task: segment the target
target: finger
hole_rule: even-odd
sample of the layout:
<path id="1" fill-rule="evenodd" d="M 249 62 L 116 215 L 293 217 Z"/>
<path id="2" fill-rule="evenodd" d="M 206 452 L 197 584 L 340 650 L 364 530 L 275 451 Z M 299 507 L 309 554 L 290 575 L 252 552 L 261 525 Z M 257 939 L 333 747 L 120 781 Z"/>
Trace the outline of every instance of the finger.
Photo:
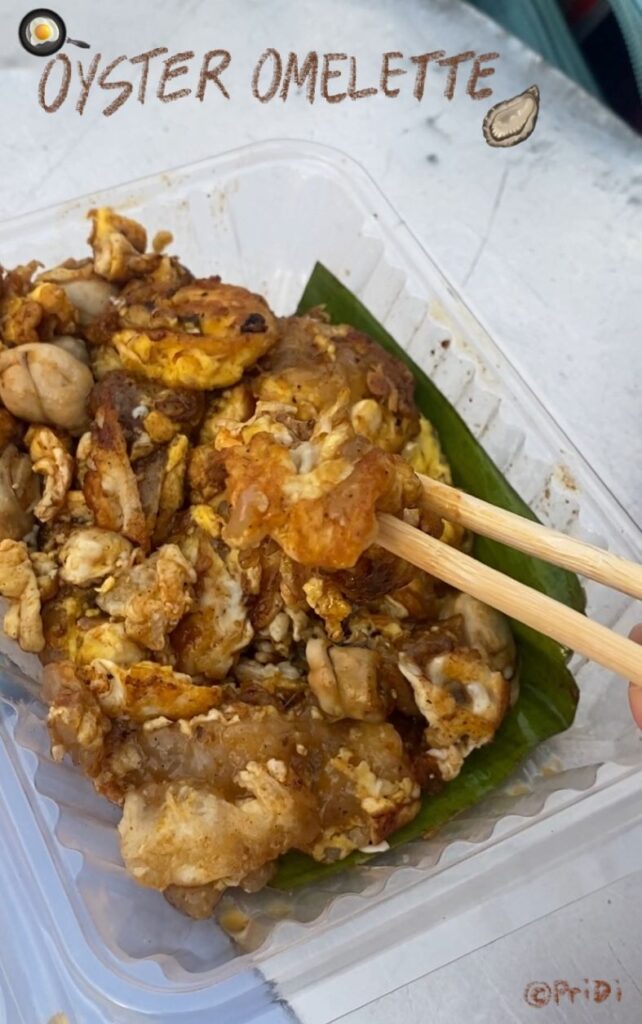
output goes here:
<path id="1" fill-rule="evenodd" d="M 638 727 L 642 728 L 642 687 L 629 684 L 629 701 L 633 717 Z M 636 642 L 642 644 L 642 624 L 638 624 L 632 630 L 629 637 Z"/>
<path id="2" fill-rule="evenodd" d="M 642 623 L 641 623 L 634 626 L 629 634 L 629 638 L 640 644 L 642 644 Z"/>

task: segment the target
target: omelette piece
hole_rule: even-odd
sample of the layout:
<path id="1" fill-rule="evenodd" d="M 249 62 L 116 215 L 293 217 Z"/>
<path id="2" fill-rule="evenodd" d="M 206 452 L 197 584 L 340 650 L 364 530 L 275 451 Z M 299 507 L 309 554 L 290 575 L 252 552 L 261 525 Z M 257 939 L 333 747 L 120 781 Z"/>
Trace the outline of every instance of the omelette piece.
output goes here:
<path id="1" fill-rule="evenodd" d="M 158 257 L 146 255 L 147 233 L 142 225 L 121 215 L 109 208 L 104 207 L 90 210 L 88 216 L 92 223 L 89 241 L 94 253 L 94 268 L 96 275 L 111 282 L 122 283 L 146 271 L 158 263 Z"/>
<path id="2" fill-rule="evenodd" d="M 33 286 L 33 275 L 40 265 L 37 260 L 32 260 L 30 263 L 18 266 L 9 271 L 0 266 L 0 337 L 4 344 L 18 344 L 28 341 L 39 341 L 37 329 L 42 319 L 42 309 L 36 302 L 27 300 L 27 295 Z"/>
<path id="3" fill-rule="evenodd" d="M 422 666 L 403 653 L 399 660 L 399 669 L 411 684 L 417 705 L 428 724 L 425 735 L 428 752 L 438 763 L 440 774 L 445 782 L 457 776 L 467 755 L 475 749 L 491 741 L 508 707 L 510 695 L 510 685 L 501 673 L 490 668 L 476 651 L 463 650 L 439 654 Z"/>
<path id="4" fill-rule="evenodd" d="M 41 616 L 41 598 L 35 571 L 26 544 L 21 541 L 5 539 L 0 542 L 0 594 L 10 600 L 11 604 L 4 618 L 4 630 L 7 636 L 17 641 L 23 651 L 39 653 L 45 644 Z"/>
<path id="5" fill-rule="evenodd" d="M 248 382 L 243 381 L 221 392 L 216 392 L 210 400 L 208 404 L 199 437 L 199 444 L 205 444 L 214 441 L 221 427 L 226 425 L 230 426 L 240 423 L 244 423 L 251 418 L 254 413 L 256 403 Z"/>
<path id="6" fill-rule="evenodd" d="M 81 586 L 100 583 L 105 577 L 115 574 L 132 563 L 134 550 L 133 545 L 121 533 L 90 526 L 71 530 L 58 552 L 61 579 L 66 583 Z"/>
<path id="7" fill-rule="evenodd" d="M 452 477 L 449 465 L 445 457 L 435 430 L 424 416 L 419 417 L 419 433 L 407 442 L 402 452 L 405 459 L 416 472 L 448 484 L 452 484 Z M 453 547 L 469 549 L 471 537 L 463 526 L 441 519 L 442 527 L 439 539 Z"/>
<path id="8" fill-rule="evenodd" d="M 128 455 L 124 434 L 115 410 L 107 406 L 101 406 L 96 413 L 90 433 L 82 438 L 77 452 L 84 466 L 83 479 L 83 493 L 88 506 L 94 514 L 96 524 L 106 530 L 119 531 L 130 540 L 144 547 L 148 546 L 149 539 L 137 481 Z"/>
<path id="9" fill-rule="evenodd" d="M 219 553 L 221 547 L 201 532 L 194 572 L 197 579 L 194 592 L 194 602 L 188 614 L 183 617 L 172 636 L 171 643 L 180 669 L 194 676 L 202 676 L 214 680 L 224 679 L 237 659 L 239 654 L 252 641 L 253 633 L 239 570 L 234 560 Z"/>
<path id="10" fill-rule="evenodd" d="M 206 713 L 221 702 L 220 690 L 216 687 L 195 685 L 189 675 L 176 672 L 169 666 L 143 660 L 130 665 L 119 665 L 106 658 L 97 658 L 78 670 L 79 677 L 86 682 L 91 692 L 96 695 L 100 707 L 109 718 L 126 718 L 133 722 L 143 722 L 160 718 L 171 720 L 191 717 Z"/>
<path id="11" fill-rule="evenodd" d="M 344 394 L 348 413 L 354 431 L 385 451 L 397 454 L 417 432 L 418 415 L 413 396 L 414 380 L 409 370 L 364 334 L 346 325 L 332 325 L 311 316 L 290 318 L 282 321 L 280 339 L 262 363 L 262 372 L 254 384 L 254 393 L 260 400 L 294 405 L 297 418 L 315 420 L 334 403 L 339 392 Z"/>
<path id="12" fill-rule="evenodd" d="M 43 523 L 55 518 L 64 506 L 67 493 L 71 486 L 74 470 L 74 459 L 69 453 L 65 439 L 47 426 L 31 426 L 25 436 L 25 441 L 29 448 L 33 471 L 44 478 L 44 490 L 42 496 L 34 509 L 35 516 Z"/>
<path id="13" fill-rule="evenodd" d="M 142 435 L 146 434 L 152 444 L 168 443 L 180 433 L 190 437 L 197 431 L 204 413 L 205 401 L 202 392 L 176 387 L 166 387 L 141 375 L 127 373 L 122 370 L 115 370 L 102 375 L 99 383 L 95 385 L 90 396 L 90 411 L 95 416 L 101 407 L 114 409 L 129 449 L 140 450 Z"/>
<path id="14" fill-rule="evenodd" d="M 117 575 L 111 576 L 101 585 L 96 601 L 98 606 L 115 621 L 123 621 L 126 633 L 129 638 L 152 650 L 161 651 L 165 648 L 168 636 L 193 605 L 193 592 L 192 585 L 196 579 L 196 573 L 177 546 L 168 543 L 160 548 L 141 563 L 120 571 Z"/>
<path id="15" fill-rule="evenodd" d="M 231 509 L 223 535 L 228 544 L 242 549 L 254 546 L 268 536 L 276 540 L 290 558 L 302 564 L 330 569 L 351 568 L 377 535 L 377 511 L 397 512 L 416 507 L 418 516 L 425 505 L 422 488 L 416 476 L 402 457 L 385 451 L 355 432 L 349 417 L 349 394 L 344 387 L 309 430 L 300 431 L 301 421 L 296 417 L 294 407 L 275 402 L 259 401 L 252 417 L 245 424 L 223 425 L 210 447 L 221 452 L 227 478 L 225 495 Z"/>
<path id="16" fill-rule="evenodd" d="M 101 619 L 93 616 L 83 622 L 77 632 L 77 640 L 73 655 L 75 663 L 80 667 L 108 663 L 113 666 L 133 667 L 151 658 L 151 652 L 127 636 L 124 622 L 115 622 L 105 618 Z M 65 651 L 65 657 L 69 657 L 72 651 Z"/>
<path id="17" fill-rule="evenodd" d="M 77 317 L 75 308 L 62 287 L 52 282 L 40 282 L 31 287 L 25 287 L 30 282 L 27 272 L 33 270 L 37 264 L 33 263 L 27 268 L 17 268 L 25 272 L 20 277 L 15 273 L 4 280 L 4 288 L 0 289 L 0 334 L 4 343 L 11 345 L 49 341 L 56 335 L 74 334 L 77 326 Z"/>
<path id="18" fill-rule="evenodd" d="M 169 387 L 184 387 L 202 391 L 231 386 L 240 380 L 244 372 L 271 348 L 277 337 L 276 319 L 264 299 L 240 287 L 223 283 L 217 276 L 195 280 L 172 293 L 144 303 L 128 302 L 119 308 L 120 328 L 111 337 L 125 369 L 161 382 Z"/>
<path id="19" fill-rule="evenodd" d="M 75 587 L 64 583 L 42 605 L 42 617 L 45 646 L 41 654 L 41 660 L 46 665 L 52 662 L 71 662 L 82 667 L 98 659 L 105 659 L 117 665 L 130 666 L 150 658 L 152 653 L 126 635 L 124 623 L 110 620 L 96 605 L 94 591 L 87 587 Z"/>

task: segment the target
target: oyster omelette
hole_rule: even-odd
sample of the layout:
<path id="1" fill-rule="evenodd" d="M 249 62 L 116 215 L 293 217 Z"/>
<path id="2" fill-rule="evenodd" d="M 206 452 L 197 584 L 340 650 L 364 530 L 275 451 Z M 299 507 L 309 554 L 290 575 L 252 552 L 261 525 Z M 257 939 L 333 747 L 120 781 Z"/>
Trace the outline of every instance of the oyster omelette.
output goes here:
<path id="1" fill-rule="evenodd" d="M 466 534 L 429 511 L 417 472 L 450 480 L 435 432 L 415 407 L 411 372 L 363 333 L 327 322 L 323 309 L 279 320 L 262 297 L 214 277 L 198 278 L 164 250 L 172 237 L 162 232 L 148 249 L 145 228 L 108 208 L 91 210 L 90 256 L 43 270 L 36 261 L 3 272 L 0 281 L 0 593 L 5 599 L 4 631 L 24 650 L 40 655 L 54 760 L 69 755 L 102 795 L 123 809 L 119 829 L 123 863 L 140 884 L 160 890 L 173 905 L 194 917 L 207 917 L 227 886 L 253 891 L 268 882 L 280 856 L 292 848 L 326 863 L 377 846 L 418 813 L 422 793 L 436 793 L 458 774 L 468 753 L 493 739 L 515 687 L 515 647 L 506 619 L 479 602 L 448 588 L 377 546 L 376 514 L 386 510 L 452 545 L 466 546 Z"/>

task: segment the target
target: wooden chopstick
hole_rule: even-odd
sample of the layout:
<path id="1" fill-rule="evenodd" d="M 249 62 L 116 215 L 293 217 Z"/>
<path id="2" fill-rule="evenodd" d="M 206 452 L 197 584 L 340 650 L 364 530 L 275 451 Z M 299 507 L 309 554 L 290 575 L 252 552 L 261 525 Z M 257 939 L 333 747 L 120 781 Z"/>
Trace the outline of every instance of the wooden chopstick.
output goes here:
<path id="1" fill-rule="evenodd" d="M 607 668 L 642 687 L 642 647 L 547 596 L 497 571 L 388 514 L 381 513 L 378 517 L 379 529 L 376 542 L 392 553 L 425 570 L 437 578 L 483 602 Z"/>
<path id="2" fill-rule="evenodd" d="M 477 533 L 544 560 L 642 600 L 642 567 L 609 552 L 546 527 L 488 503 L 450 486 L 419 474 L 430 505 L 443 518 L 459 524 Z"/>

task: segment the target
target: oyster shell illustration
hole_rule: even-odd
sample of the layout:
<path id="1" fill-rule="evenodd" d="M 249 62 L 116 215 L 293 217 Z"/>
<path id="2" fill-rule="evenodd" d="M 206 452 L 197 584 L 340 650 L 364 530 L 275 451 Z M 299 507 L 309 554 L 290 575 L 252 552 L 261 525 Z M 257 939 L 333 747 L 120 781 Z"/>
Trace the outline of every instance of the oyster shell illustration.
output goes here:
<path id="1" fill-rule="evenodd" d="M 538 87 L 533 85 L 520 94 L 496 104 L 485 115 L 482 128 L 487 143 L 494 147 L 506 147 L 516 145 L 526 140 L 532 133 L 535 127 L 539 111 L 539 104 L 540 96 Z"/>

